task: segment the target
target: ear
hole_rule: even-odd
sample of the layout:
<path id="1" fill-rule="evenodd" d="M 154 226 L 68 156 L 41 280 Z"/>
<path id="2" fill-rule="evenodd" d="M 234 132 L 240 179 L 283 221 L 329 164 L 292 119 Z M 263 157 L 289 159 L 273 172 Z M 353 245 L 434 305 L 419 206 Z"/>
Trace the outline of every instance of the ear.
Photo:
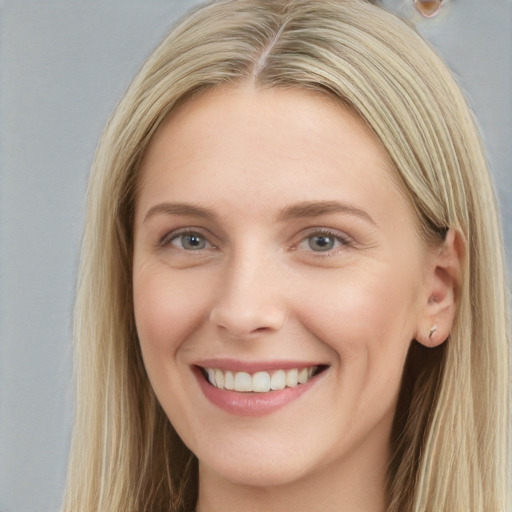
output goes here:
<path id="1" fill-rule="evenodd" d="M 455 317 L 462 275 L 462 264 L 465 253 L 465 243 L 464 238 L 460 231 L 450 227 L 442 244 L 431 249 L 427 257 L 427 266 L 424 278 L 423 310 L 416 338 L 418 342 L 427 347 L 434 347 L 443 343 L 449 336 Z"/>

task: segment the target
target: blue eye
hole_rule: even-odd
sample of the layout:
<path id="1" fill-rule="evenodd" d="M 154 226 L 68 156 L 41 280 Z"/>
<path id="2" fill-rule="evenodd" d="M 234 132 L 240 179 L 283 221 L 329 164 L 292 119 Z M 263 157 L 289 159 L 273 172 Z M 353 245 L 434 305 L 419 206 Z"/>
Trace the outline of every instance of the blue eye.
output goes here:
<path id="1" fill-rule="evenodd" d="M 350 244 L 347 240 L 340 236 L 331 232 L 315 232 L 303 239 L 299 244 L 299 249 L 307 251 L 320 252 L 328 252 Z"/>
<path id="2" fill-rule="evenodd" d="M 309 248 L 315 251 L 328 251 L 334 248 L 336 241 L 335 237 L 330 235 L 322 234 L 317 234 L 307 238 Z"/>
<path id="3" fill-rule="evenodd" d="M 197 233 L 193 232 L 189 232 L 185 233 L 182 233 L 175 236 L 167 242 L 177 248 L 189 251 L 196 251 L 205 249 L 211 247 L 211 245 L 204 237 Z"/>

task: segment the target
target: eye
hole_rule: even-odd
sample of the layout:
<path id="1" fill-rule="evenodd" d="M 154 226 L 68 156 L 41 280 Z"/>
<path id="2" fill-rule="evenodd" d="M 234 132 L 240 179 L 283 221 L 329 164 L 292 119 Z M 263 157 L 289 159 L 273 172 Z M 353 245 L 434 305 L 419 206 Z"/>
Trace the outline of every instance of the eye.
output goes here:
<path id="1" fill-rule="evenodd" d="M 170 245 L 178 249 L 189 251 L 197 251 L 212 248 L 212 244 L 206 240 L 206 238 L 199 233 L 190 231 L 189 232 L 173 233 L 169 234 L 162 240 L 161 245 Z"/>
<path id="2" fill-rule="evenodd" d="M 339 235 L 329 231 L 322 231 L 318 232 L 314 232 L 299 242 L 298 248 L 301 250 L 327 253 L 337 249 L 340 247 L 349 245 L 349 241 L 345 238 Z"/>
<path id="3" fill-rule="evenodd" d="M 307 238 L 309 248 L 315 251 L 328 251 L 334 248 L 336 242 L 335 237 L 324 234 L 317 234 L 319 235 L 314 235 Z"/>

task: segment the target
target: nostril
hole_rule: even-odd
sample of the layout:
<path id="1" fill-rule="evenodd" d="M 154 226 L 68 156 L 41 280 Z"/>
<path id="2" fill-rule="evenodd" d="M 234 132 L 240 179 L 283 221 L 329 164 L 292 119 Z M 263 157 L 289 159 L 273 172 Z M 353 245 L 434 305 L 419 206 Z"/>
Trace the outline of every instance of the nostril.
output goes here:
<path id="1" fill-rule="evenodd" d="M 232 336 L 240 339 L 253 337 L 259 335 L 265 334 L 266 332 L 270 332 L 275 329 L 271 327 L 260 327 L 252 328 L 249 326 L 241 324 L 228 323 L 224 324 L 218 324 L 218 328 Z"/>
<path id="2" fill-rule="evenodd" d="M 210 312 L 210 320 L 220 329 L 235 337 L 241 338 L 263 334 L 281 329 L 285 322 L 287 315 L 283 308 L 263 304 L 253 305 L 247 305 L 243 308 L 232 304 L 220 304 Z"/>

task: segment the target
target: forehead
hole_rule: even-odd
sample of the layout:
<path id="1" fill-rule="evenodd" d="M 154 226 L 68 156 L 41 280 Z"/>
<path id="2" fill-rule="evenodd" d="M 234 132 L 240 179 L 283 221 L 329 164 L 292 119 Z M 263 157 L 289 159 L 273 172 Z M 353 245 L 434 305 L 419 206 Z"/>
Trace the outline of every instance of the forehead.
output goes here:
<path id="1" fill-rule="evenodd" d="M 182 105 L 168 116 L 154 135 L 142 162 L 137 207 L 149 207 L 148 201 L 193 200 L 211 203 L 216 201 L 250 203 L 249 199 L 257 198 L 264 203 L 279 202 L 284 206 L 287 201 L 315 199 L 356 201 L 361 196 L 382 196 L 390 207 L 395 201 L 404 199 L 395 183 L 395 171 L 381 142 L 355 113 L 329 96 L 298 89 L 258 89 L 251 85 L 224 87 L 206 93 Z"/>
<path id="2" fill-rule="evenodd" d="M 362 145 L 373 146 L 372 156 L 376 157 L 382 165 L 393 167 L 387 153 L 379 139 L 353 110 L 327 93 L 299 88 L 261 88 L 250 83 L 233 86 L 225 86 L 207 91 L 182 103 L 169 114 L 157 130 L 150 143 L 142 164 L 142 170 L 154 164 L 155 156 L 160 157 L 167 151 L 181 149 L 183 154 L 194 146 L 203 145 L 213 146 L 219 139 L 223 139 L 227 148 L 236 153 L 235 141 L 246 138 L 254 148 L 263 143 L 266 150 L 275 150 L 284 156 L 283 149 L 295 149 L 288 157 L 322 148 L 325 155 L 329 143 L 335 143 L 333 149 L 340 149 Z M 336 127 L 344 127 L 344 138 L 333 140 L 337 134 Z M 185 147 L 172 141 L 188 142 Z M 227 141 L 225 135 L 231 136 Z"/>

